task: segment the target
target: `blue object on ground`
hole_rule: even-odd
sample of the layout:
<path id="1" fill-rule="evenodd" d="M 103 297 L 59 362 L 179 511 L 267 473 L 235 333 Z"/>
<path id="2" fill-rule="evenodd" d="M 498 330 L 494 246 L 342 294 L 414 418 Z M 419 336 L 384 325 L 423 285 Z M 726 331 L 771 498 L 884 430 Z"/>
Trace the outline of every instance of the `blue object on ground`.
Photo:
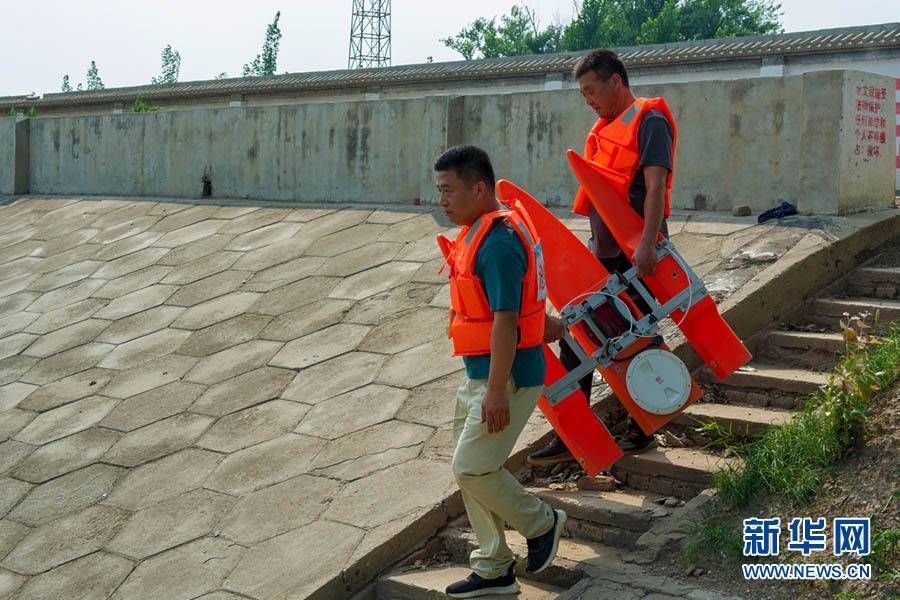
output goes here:
<path id="1" fill-rule="evenodd" d="M 767 220 L 775 218 L 780 218 L 797 214 L 797 210 L 796 206 L 784 200 L 780 205 L 772 209 L 765 211 L 758 216 L 758 223 L 762 223 Z"/>

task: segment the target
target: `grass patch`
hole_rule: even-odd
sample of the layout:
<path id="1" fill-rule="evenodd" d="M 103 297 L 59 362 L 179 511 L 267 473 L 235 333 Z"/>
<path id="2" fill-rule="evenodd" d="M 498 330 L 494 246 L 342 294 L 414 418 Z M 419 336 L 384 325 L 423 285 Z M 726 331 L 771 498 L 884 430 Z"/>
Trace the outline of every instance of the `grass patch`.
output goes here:
<path id="1" fill-rule="evenodd" d="M 878 573 L 878 580 L 896 583 L 900 583 L 900 530 L 894 529 L 879 529 L 874 517 L 872 523 L 871 554 L 864 558 L 864 562 L 871 563 Z M 895 499 L 900 496 L 900 492 L 894 494 Z"/>
<path id="2" fill-rule="evenodd" d="M 726 467 L 713 476 L 719 496 L 699 520 L 692 522 L 685 542 L 683 558 L 691 564 L 709 560 L 727 567 L 742 563 L 743 540 L 742 517 L 770 512 L 773 506 L 801 506 L 808 503 L 830 478 L 836 462 L 864 441 L 870 400 L 875 393 L 891 386 L 900 376 L 900 322 L 893 322 L 879 338 L 867 334 L 869 327 L 863 318 L 856 317 L 842 322 L 847 352 L 824 389 L 810 397 L 804 409 L 785 425 L 769 427 L 760 438 L 748 440 L 732 431 L 712 424 L 702 424 L 695 430 L 711 439 L 710 445 L 744 458 L 742 464 Z M 880 529 L 872 516 L 872 553 L 862 561 L 872 564 L 879 580 L 891 584 L 900 583 L 900 532 L 896 529 Z M 864 597 L 854 590 L 840 591 L 834 588 L 827 596 L 853 600 Z M 892 500 L 900 499 L 899 489 Z"/>
<path id="3" fill-rule="evenodd" d="M 704 448 L 710 449 L 721 448 L 725 455 L 745 456 L 747 451 L 753 442 L 747 438 L 747 432 L 739 433 L 735 432 L 731 426 L 726 427 L 715 421 L 708 421 L 696 420 L 698 425 L 694 428 L 694 432 L 702 435 L 711 440 Z"/>
<path id="4" fill-rule="evenodd" d="M 717 514 L 706 516 L 700 520 L 691 522 L 685 548 L 685 558 L 692 563 L 703 561 L 710 557 L 715 557 L 720 564 L 735 565 L 741 561 L 743 548 L 741 519 L 736 514 Z"/>
<path id="5" fill-rule="evenodd" d="M 846 356 L 837 368 L 824 389 L 810 397 L 804 409 L 785 425 L 771 427 L 755 442 L 743 449 L 743 465 L 728 467 L 714 475 L 714 481 L 721 503 L 728 508 L 742 508 L 764 495 L 787 499 L 795 503 L 802 503 L 810 499 L 828 478 L 834 463 L 863 440 L 869 402 L 874 393 L 891 385 L 900 374 L 900 323 L 893 322 L 882 339 L 868 334 L 869 326 L 863 317 L 850 318 L 841 322 L 846 348 Z"/>

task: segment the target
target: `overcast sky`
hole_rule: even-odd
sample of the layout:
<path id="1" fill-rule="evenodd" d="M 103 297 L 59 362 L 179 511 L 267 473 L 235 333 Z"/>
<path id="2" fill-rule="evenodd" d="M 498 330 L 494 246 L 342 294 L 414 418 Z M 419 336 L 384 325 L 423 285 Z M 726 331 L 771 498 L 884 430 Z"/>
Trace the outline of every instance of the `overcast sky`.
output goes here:
<path id="1" fill-rule="evenodd" d="M 349 44 L 351 0 L 253 0 L 155 0 L 151 2 L 96 0 L 65 1 L 47 0 L 33 4 L 11 0 L 0 0 L 0 96 L 59 91 L 63 75 L 69 74 L 73 85 L 84 80 L 89 61 L 96 60 L 100 75 L 107 87 L 143 85 L 159 72 L 161 49 L 170 43 L 182 55 L 181 81 L 209 79 L 221 72 L 239 77 L 242 66 L 260 52 L 265 30 L 277 10 L 282 10 L 280 25 L 283 35 L 278 61 L 278 73 L 346 68 Z M 392 0 L 392 65 L 422 63 L 431 55 L 435 61 L 458 60 L 460 56 L 443 45 L 439 39 L 452 35 L 481 15 L 489 17 L 507 13 L 516 0 L 454 0 L 448 3 L 422 0 Z M 783 0 L 783 22 L 786 32 L 900 21 L 900 2 L 886 0 Z M 528 5 L 536 9 L 543 24 L 569 21 L 573 14 L 573 0 L 525 0 Z"/>

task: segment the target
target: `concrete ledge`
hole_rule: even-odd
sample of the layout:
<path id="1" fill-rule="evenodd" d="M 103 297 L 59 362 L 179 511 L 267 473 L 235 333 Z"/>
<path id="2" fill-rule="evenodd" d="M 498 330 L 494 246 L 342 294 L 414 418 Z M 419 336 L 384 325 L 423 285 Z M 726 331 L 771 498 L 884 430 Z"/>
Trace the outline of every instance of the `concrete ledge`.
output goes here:
<path id="1" fill-rule="evenodd" d="M 751 366 L 755 371 L 737 371 L 724 381 L 715 384 L 725 387 L 745 389 L 750 388 L 758 390 L 774 390 L 791 394 L 809 394 L 814 393 L 828 381 L 828 375 L 824 373 L 818 373 L 800 369 L 774 367 L 767 365 L 756 364 Z"/>
<path id="2" fill-rule="evenodd" d="M 381 600 L 436 600 L 450 597 L 442 593 L 447 585 L 464 578 L 471 572 L 470 568 L 457 565 L 452 565 L 424 570 L 411 568 L 402 569 L 378 581 L 376 599 Z M 520 592 L 513 595 L 491 596 L 499 600 L 517 598 L 521 600 L 550 600 L 566 590 L 560 587 L 523 580 L 519 580 Z"/>
<path id="3" fill-rule="evenodd" d="M 822 333 L 795 331 L 772 331 L 765 336 L 765 343 L 781 348 L 799 350 L 813 350 L 831 353 L 840 352 L 844 346 L 842 334 L 838 333 Z"/>
<path id="4" fill-rule="evenodd" d="M 553 506 L 564 510 L 571 518 L 587 520 L 593 523 L 609 525 L 637 532 L 642 532 L 648 529 L 652 520 L 652 512 L 659 507 L 649 497 L 626 494 L 618 492 L 570 492 L 550 490 L 542 488 L 528 488 L 529 492 L 534 493 Z"/>
<path id="5" fill-rule="evenodd" d="M 691 449 L 683 448 L 665 448 L 657 447 L 642 454 L 636 455 L 627 455 L 614 465 L 613 472 L 619 471 L 640 473 L 652 476 L 668 476 L 701 484 L 708 484 L 714 472 L 729 464 L 736 464 L 738 460 L 731 458 L 722 458 Z"/>
<path id="6" fill-rule="evenodd" d="M 716 422 L 726 430 L 741 436 L 752 436 L 760 434 L 771 425 L 781 425 L 787 422 L 791 417 L 791 413 L 753 407 L 706 403 L 692 405 L 676 416 L 672 423 L 688 427 L 696 426 L 698 422 Z"/>
<path id="7" fill-rule="evenodd" d="M 745 339 L 775 323 L 782 321 L 801 307 L 806 299 L 833 281 L 846 275 L 866 260 L 882 245 L 900 235 L 900 209 L 892 209 L 848 217 L 837 217 L 830 219 L 797 218 L 785 219 L 784 225 L 806 226 L 810 231 L 777 261 L 754 277 L 719 304 L 719 311 L 740 338 Z M 693 370 L 703 363 L 680 333 L 674 331 L 669 346 Z"/>

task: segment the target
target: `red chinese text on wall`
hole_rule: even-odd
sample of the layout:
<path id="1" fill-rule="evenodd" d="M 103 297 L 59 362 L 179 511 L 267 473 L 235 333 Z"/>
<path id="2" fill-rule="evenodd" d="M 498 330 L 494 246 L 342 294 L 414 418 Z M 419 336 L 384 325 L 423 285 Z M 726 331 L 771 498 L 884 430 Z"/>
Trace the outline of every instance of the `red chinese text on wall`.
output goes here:
<path id="1" fill-rule="evenodd" d="M 853 154 L 861 157 L 865 160 L 879 157 L 886 152 L 887 132 L 888 121 L 883 115 L 883 107 L 888 96 L 888 89 L 884 87 L 861 85 L 857 85 L 856 90 L 855 136 L 856 142 Z"/>

